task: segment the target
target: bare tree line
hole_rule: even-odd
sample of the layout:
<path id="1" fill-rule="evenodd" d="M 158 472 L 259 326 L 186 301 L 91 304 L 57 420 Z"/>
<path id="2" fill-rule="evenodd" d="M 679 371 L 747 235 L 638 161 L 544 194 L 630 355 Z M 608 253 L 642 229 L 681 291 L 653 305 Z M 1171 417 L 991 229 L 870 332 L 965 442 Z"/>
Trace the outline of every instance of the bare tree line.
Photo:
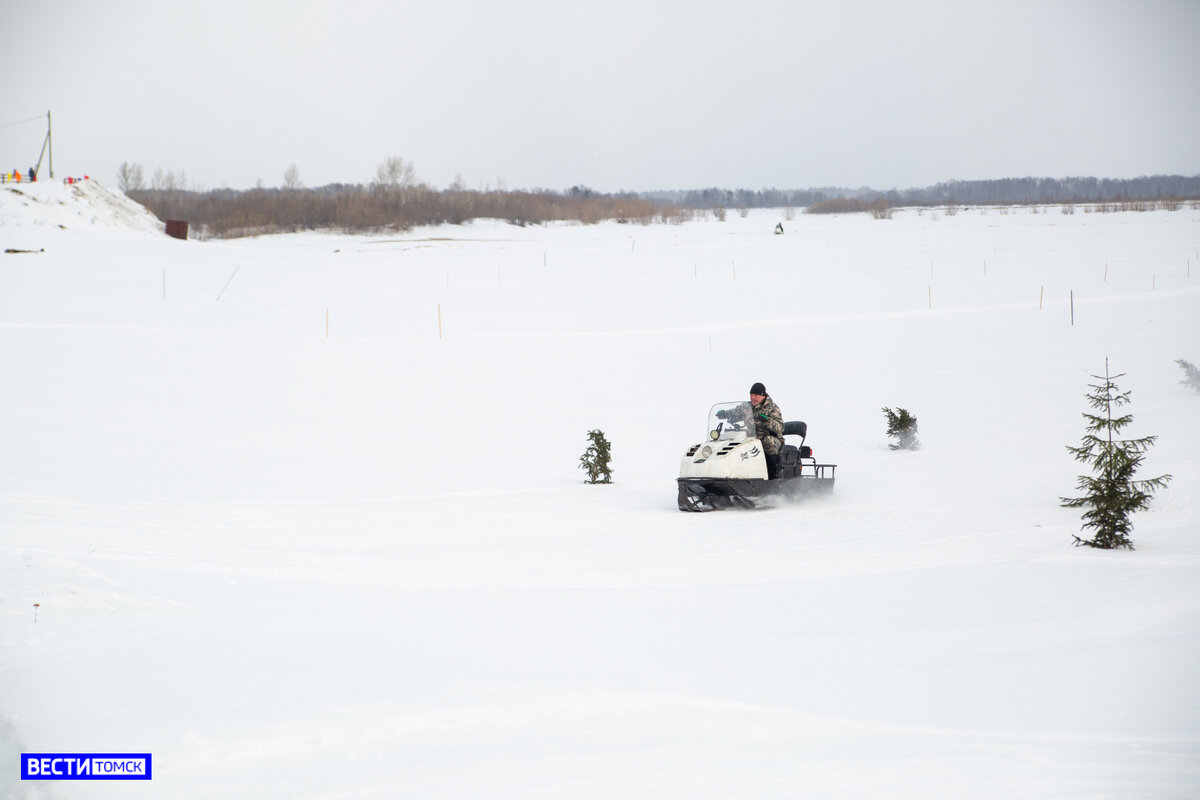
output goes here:
<path id="1" fill-rule="evenodd" d="M 887 209 L 897 207 L 945 206 L 950 207 L 969 205 L 1092 204 L 1103 210 L 1113 207 L 1123 207 L 1129 210 L 1145 210 L 1151 207 L 1178 208 L 1184 201 L 1200 198 L 1200 176 L 1191 177 L 1162 175 L 1125 179 L 1073 178 L 1023 178 L 940 183 L 930 187 L 900 191 L 877 192 L 871 189 L 849 190 L 818 200 L 807 207 L 807 213 L 838 213 L 868 211 L 879 216 Z"/>
<path id="2" fill-rule="evenodd" d="M 447 189 L 437 190 L 418 180 L 411 162 L 392 156 L 379 164 L 371 184 L 336 184 L 305 189 L 295 164 L 288 166 L 280 188 L 257 187 L 249 190 L 188 190 L 186 174 L 157 169 L 148 182 L 140 164 L 122 163 L 118 171 L 119 188 L 163 219 L 186 219 L 200 235 L 227 237 L 313 229 L 336 229 L 348 231 L 403 230 L 421 225 L 460 224 L 481 218 L 502 219 L 521 226 L 562 220 L 590 224 L 608 220 L 645 225 L 657 221 L 677 224 L 707 213 L 724 222 L 727 208 L 737 208 L 744 217 L 750 208 L 784 208 L 789 220 L 798 206 L 810 213 L 869 212 L 879 218 L 890 218 L 890 209 L 903 206 L 1013 205 L 1032 204 L 1098 204 L 1096 210 L 1145 208 L 1147 202 L 1170 208 L 1187 199 L 1200 198 L 1200 176 L 1149 176 L 1130 179 L 1066 178 L 1029 178 L 946 182 L 919 189 L 877 191 L 867 187 L 856 189 L 827 188 L 798 190 L 707 189 L 607 194 L 576 185 L 563 192 L 548 190 L 467 189 L 459 178 Z"/>
<path id="3" fill-rule="evenodd" d="M 669 203 L 630 193 L 602 194 L 577 186 L 563 193 L 546 190 L 470 190 L 458 180 L 446 190 L 437 190 L 417 180 L 412 164 L 396 156 L 381 163 L 371 184 L 332 184 L 317 188 L 304 188 L 295 164 L 287 167 L 282 188 L 257 187 L 249 190 L 188 190 L 182 183 L 182 174 L 157 172 L 147 188 L 141 165 L 123 163 L 118 171 L 119 186 L 126 195 L 145 206 L 160 219 L 186 219 L 201 236 L 232 237 L 277 232 L 324 229 L 351 231 L 406 230 L 420 225 L 459 224 L 482 218 L 502 219 L 521 226 L 556 221 L 573 221 L 588 224 L 609 220 L 625 223 L 649 224 L 656 221 L 678 223 L 691 218 L 692 212 Z"/>
<path id="4" fill-rule="evenodd" d="M 851 188 L 826 187 L 800 190 L 760 189 L 705 189 L 649 192 L 644 195 L 695 209 L 736 208 L 774 208 L 805 207 L 812 213 L 879 212 L 880 208 L 947 205 L 1012 205 L 1068 203 L 1126 203 L 1140 201 L 1186 200 L 1200 198 L 1200 176 L 1159 175 L 1125 179 L 1104 179 L 1091 177 L 1037 178 L 1033 177 L 968 181 L 949 181 L 922 188 L 880 191 L 869 187 Z"/>
<path id="5" fill-rule="evenodd" d="M 546 191 L 509 191 L 435 190 L 425 186 L 395 191 L 357 185 L 332 185 L 313 189 L 268 189 L 199 191 L 146 189 L 126 193 L 161 219 L 183 219 L 209 237 L 229 237 L 304 230 L 329 229 L 348 231 L 406 230 L 416 226 L 465 223 L 480 218 L 503 219 L 519 226 L 564 220 L 589 224 L 611 219 L 623 223 L 682 222 L 691 212 L 634 196 L 599 195 L 583 199 Z"/>

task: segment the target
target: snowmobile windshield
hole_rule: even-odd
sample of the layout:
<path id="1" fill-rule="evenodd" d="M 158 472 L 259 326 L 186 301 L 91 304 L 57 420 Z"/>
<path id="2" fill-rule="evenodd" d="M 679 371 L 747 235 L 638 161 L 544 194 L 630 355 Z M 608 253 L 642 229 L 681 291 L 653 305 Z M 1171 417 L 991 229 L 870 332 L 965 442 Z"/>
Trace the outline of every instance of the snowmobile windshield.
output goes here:
<path id="1" fill-rule="evenodd" d="M 750 439 L 757 437 L 750 403 L 746 401 L 717 403 L 710 409 L 708 421 L 709 439 L 714 440 Z"/>

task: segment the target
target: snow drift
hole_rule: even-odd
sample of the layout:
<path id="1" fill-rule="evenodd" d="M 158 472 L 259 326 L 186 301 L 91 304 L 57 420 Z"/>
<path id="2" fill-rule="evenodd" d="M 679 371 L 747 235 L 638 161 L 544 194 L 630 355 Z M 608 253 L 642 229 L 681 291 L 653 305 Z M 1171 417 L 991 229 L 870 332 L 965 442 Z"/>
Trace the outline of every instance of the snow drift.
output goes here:
<path id="1" fill-rule="evenodd" d="M 86 180 L 70 184 L 50 180 L 30 183 L 0 185 L 0 226 L 7 236 L 27 237 L 53 229 L 75 233 L 97 229 L 135 233 L 163 233 L 163 223 L 141 205 L 93 180 Z"/>

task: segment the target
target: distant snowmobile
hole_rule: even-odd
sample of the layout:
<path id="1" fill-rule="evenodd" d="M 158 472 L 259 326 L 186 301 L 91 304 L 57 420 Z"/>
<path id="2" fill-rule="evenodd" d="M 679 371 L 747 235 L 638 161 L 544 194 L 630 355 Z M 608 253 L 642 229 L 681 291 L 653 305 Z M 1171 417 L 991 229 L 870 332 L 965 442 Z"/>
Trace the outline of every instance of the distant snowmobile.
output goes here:
<path id="1" fill-rule="evenodd" d="M 793 499 L 812 494 L 824 494 L 832 491 L 836 468 L 835 464 L 818 464 L 810 447 L 805 445 L 808 425 L 804 422 L 787 422 L 784 426 L 784 436 L 800 436 L 800 445 L 785 444 L 780 454 L 780 467 L 776 477 L 769 477 L 766 456 L 750 415 L 740 413 L 745 402 L 729 402 L 713 405 L 708 417 L 709 441 L 691 446 L 682 459 L 678 482 L 678 506 L 680 510 L 697 512 L 726 509 L 731 507 L 756 508 L 771 504 L 775 499 Z"/>

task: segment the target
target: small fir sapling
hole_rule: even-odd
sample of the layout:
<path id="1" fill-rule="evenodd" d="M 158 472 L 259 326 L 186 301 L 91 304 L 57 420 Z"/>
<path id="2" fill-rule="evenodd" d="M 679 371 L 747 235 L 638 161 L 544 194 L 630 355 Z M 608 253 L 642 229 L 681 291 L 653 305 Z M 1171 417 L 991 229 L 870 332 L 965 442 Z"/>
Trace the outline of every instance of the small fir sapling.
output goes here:
<path id="1" fill-rule="evenodd" d="M 887 422 L 887 435 L 897 440 L 895 444 L 890 444 L 889 448 L 893 450 L 917 450 L 921 446 L 917 437 L 918 431 L 917 418 L 904 408 L 898 408 L 894 411 L 887 407 L 882 409 Z"/>
<path id="2" fill-rule="evenodd" d="M 1074 537 L 1076 546 L 1084 545 L 1101 549 L 1134 549 L 1129 534 L 1132 528 L 1130 515 L 1149 506 L 1152 494 L 1170 481 L 1170 473 L 1146 480 L 1135 480 L 1133 476 L 1141 464 L 1149 447 L 1157 440 L 1155 435 L 1130 440 L 1119 438 L 1121 430 L 1133 421 L 1131 413 L 1114 417 L 1114 410 L 1129 403 L 1130 392 L 1119 392 L 1115 379 L 1125 375 L 1110 376 L 1106 358 L 1106 375 L 1091 376 L 1101 383 L 1089 384 L 1092 390 L 1087 396 L 1090 406 L 1096 413 L 1084 413 L 1085 431 L 1080 446 L 1067 448 L 1077 460 L 1088 465 L 1093 470 L 1094 476 L 1079 476 L 1076 486 L 1084 495 L 1074 498 L 1060 497 L 1062 507 L 1085 508 L 1082 528 L 1095 531 L 1092 540 Z"/>
<path id="3" fill-rule="evenodd" d="M 580 458 L 579 468 L 586 470 L 588 474 L 588 482 L 592 484 L 602 483 L 607 484 L 612 482 L 611 478 L 612 468 L 610 464 L 611 457 L 610 444 L 601 430 L 595 429 L 588 432 L 589 444 L 584 453 Z"/>
<path id="4" fill-rule="evenodd" d="M 1185 372 L 1185 378 L 1179 384 L 1200 393 L 1200 369 L 1193 364 L 1183 359 L 1177 359 L 1176 362 Z"/>

